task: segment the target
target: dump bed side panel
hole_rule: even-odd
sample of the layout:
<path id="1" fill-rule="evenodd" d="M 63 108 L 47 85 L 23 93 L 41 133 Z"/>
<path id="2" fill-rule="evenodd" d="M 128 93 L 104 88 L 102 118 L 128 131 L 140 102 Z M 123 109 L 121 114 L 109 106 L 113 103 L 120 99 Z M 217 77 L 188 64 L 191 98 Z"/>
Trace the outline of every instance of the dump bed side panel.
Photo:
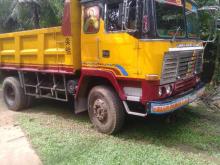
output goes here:
<path id="1" fill-rule="evenodd" d="M 49 72 L 70 73 L 74 73 L 75 70 L 79 69 L 80 64 L 77 64 L 79 60 L 73 58 L 72 41 L 72 37 L 64 37 L 61 32 L 61 27 L 57 27 L 53 28 L 50 28 L 35 30 L 3 34 L 0 35 L 0 69 L 15 69 L 20 70 Z M 80 58 L 80 56 L 77 57 Z"/>

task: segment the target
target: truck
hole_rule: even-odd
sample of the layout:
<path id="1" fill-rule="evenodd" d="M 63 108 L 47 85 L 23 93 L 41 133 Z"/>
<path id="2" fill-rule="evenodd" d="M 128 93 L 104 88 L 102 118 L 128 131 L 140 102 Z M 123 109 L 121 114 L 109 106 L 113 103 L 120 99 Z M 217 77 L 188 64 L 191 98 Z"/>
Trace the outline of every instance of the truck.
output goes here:
<path id="1" fill-rule="evenodd" d="M 9 110 L 19 111 L 29 107 L 34 98 L 47 98 L 65 102 L 74 101 L 74 110 L 76 114 L 87 111 L 91 122 L 100 133 L 113 134 L 119 131 L 123 126 L 127 114 L 146 118 L 150 115 L 159 115 L 168 114 L 180 109 L 202 96 L 205 88 L 201 80 L 201 76 L 203 68 L 203 57 L 204 47 L 202 42 L 199 38 L 199 30 L 198 7 L 194 1 L 189 0 L 77 0 L 65 0 L 62 26 L 9 33 L 0 34 L 0 70 L 3 77 L 3 98 Z"/>

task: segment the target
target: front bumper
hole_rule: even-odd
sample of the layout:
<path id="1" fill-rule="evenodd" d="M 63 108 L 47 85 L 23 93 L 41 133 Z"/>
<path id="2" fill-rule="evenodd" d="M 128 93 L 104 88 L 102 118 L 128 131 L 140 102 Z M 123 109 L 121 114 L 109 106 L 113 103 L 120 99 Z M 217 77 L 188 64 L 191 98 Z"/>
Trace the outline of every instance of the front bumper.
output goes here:
<path id="1" fill-rule="evenodd" d="M 205 91 L 205 87 L 204 86 L 200 87 L 202 86 L 199 87 L 193 91 L 185 95 L 174 98 L 171 98 L 167 100 L 159 101 L 153 101 L 148 103 L 147 108 L 148 114 L 164 114 L 172 112 L 179 109 L 188 104 L 191 103 L 196 100 L 203 95 L 204 91 Z"/>

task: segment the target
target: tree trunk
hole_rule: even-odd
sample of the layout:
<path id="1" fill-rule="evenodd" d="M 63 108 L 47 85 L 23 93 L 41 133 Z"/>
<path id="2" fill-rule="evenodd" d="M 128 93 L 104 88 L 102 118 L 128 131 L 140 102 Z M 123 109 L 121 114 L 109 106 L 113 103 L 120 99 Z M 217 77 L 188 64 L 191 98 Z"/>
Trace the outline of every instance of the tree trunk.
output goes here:
<path id="1" fill-rule="evenodd" d="M 213 81 L 214 79 L 214 84 L 215 86 L 219 85 L 220 81 L 220 37 L 218 33 L 217 42 L 216 40 L 217 48 L 216 54 L 215 67 L 215 71 Z"/>
<path id="2" fill-rule="evenodd" d="M 39 6 L 37 4 L 33 3 L 32 2 L 31 7 L 33 11 L 33 15 L 34 27 L 37 28 L 35 29 L 40 28 L 40 23 L 39 10 Z"/>
<path id="3" fill-rule="evenodd" d="M 218 77 L 218 79 L 219 81 L 220 79 L 219 75 L 220 77 L 220 35 L 218 34 L 217 48 L 217 60 L 215 60 L 219 62 L 218 63 L 216 67 L 217 67 Z M 219 82 L 218 80 L 218 85 L 219 83 Z"/>

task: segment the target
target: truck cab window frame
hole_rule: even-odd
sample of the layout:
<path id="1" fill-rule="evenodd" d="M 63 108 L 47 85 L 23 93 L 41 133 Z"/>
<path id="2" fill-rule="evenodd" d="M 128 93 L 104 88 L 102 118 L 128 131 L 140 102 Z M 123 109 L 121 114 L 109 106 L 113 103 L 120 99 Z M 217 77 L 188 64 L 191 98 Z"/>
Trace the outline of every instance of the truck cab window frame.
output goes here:
<path id="1" fill-rule="evenodd" d="M 101 10 L 99 5 L 97 4 L 93 5 L 85 5 L 83 11 L 84 15 L 83 13 L 83 30 L 85 34 L 95 34 L 99 32 L 100 28 L 100 24 Z"/>
<path id="2" fill-rule="evenodd" d="M 201 36 L 199 36 L 200 27 L 197 25 L 201 24 L 199 23 L 198 6 L 191 1 L 190 0 L 186 0 L 185 3 L 185 9 L 186 23 L 187 33 L 187 37 L 193 39 L 197 39 Z"/>
<path id="3" fill-rule="evenodd" d="M 154 0 L 155 15 L 156 33 L 159 38 L 174 38 L 172 37 L 176 35 L 176 39 L 177 38 L 181 39 L 186 38 L 186 28 L 185 23 L 186 25 L 184 6 L 182 1 L 180 0 L 181 4 L 181 5 L 169 3 L 169 1 L 167 0 Z"/>
<path id="4" fill-rule="evenodd" d="M 119 12 L 122 12 L 123 5 L 123 1 L 120 3 L 117 2 L 113 3 L 105 3 L 105 8 L 104 12 L 105 16 L 104 14 L 105 28 L 106 32 L 122 32 L 123 30 L 122 17 L 122 13 Z"/>
<path id="5" fill-rule="evenodd" d="M 105 31 L 110 33 L 113 32 L 124 32 L 133 33 L 137 31 L 138 30 L 134 30 L 136 25 L 138 21 L 136 15 L 137 17 L 137 2 L 140 2 L 137 0 L 128 0 L 127 3 L 127 5 L 128 3 L 130 8 L 125 11 L 126 10 L 125 3 L 123 0 L 113 0 L 110 2 L 106 2 L 105 5 L 104 17 L 105 27 Z M 127 13 L 128 19 L 125 19 L 125 13 Z"/>

